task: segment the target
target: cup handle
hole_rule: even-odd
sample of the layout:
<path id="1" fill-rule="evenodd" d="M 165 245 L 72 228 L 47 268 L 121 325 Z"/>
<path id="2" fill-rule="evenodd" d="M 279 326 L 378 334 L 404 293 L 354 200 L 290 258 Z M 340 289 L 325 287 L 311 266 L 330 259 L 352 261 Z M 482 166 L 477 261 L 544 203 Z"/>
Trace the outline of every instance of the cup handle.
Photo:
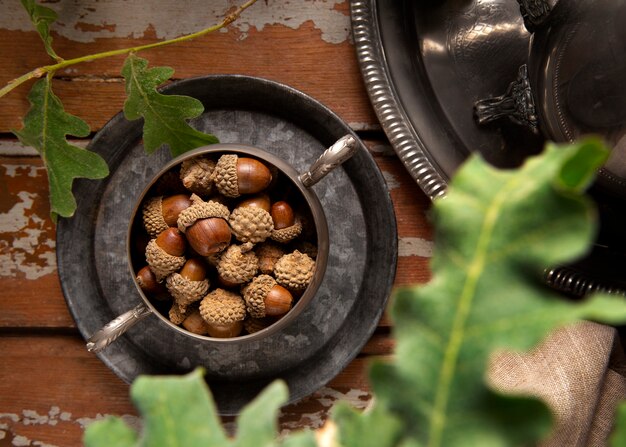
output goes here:
<path id="1" fill-rule="evenodd" d="M 145 304 L 141 303 L 134 308 L 124 313 L 105 325 L 90 337 L 87 341 L 86 346 L 88 351 L 96 353 L 100 351 L 109 345 L 136 323 L 153 313 Z"/>
<path id="2" fill-rule="evenodd" d="M 339 139 L 322 154 L 311 166 L 308 171 L 298 177 L 305 187 L 310 187 L 317 183 L 331 171 L 335 168 L 349 159 L 355 154 L 359 146 L 356 139 L 351 135 L 345 135 Z"/>

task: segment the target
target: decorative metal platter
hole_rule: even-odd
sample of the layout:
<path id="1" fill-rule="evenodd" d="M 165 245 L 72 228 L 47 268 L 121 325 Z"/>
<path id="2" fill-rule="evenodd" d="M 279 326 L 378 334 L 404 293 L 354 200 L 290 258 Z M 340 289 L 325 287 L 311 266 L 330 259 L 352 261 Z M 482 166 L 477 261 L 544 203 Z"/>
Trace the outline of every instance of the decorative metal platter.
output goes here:
<path id="1" fill-rule="evenodd" d="M 525 28 L 518 2 L 511 0 L 436 0 L 418 1 L 374 0 L 352 0 L 351 5 L 352 30 L 362 74 L 371 102 L 385 132 L 398 156 L 423 191 L 432 199 L 444 194 L 449 179 L 470 153 L 476 152 L 496 167 L 509 168 L 519 166 L 527 156 L 540 153 L 545 142 L 544 138 L 516 125 L 507 122 L 478 127 L 474 115 L 474 104 L 479 100 L 503 93 L 517 76 L 520 66 L 528 62 L 530 35 Z M 626 281 L 617 271 L 626 259 L 626 237 L 620 229 L 624 221 L 622 202 L 592 191 L 600 208 L 601 232 L 591 254 L 579 263 L 548 272 L 547 282 L 563 292 L 580 295 L 599 288 L 614 291 L 626 291 Z"/>
<path id="2" fill-rule="evenodd" d="M 203 366 L 220 413 L 235 414 L 267 384 L 278 377 L 289 385 L 290 403 L 310 394 L 333 378 L 355 357 L 374 331 L 382 314 L 394 280 L 397 257 L 396 222 L 390 197 L 381 173 L 368 151 L 361 144 L 358 153 L 313 188 L 323 207 L 329 227 L 330 249 L 326 274 L 316 295 L 303 313 L 289 326 L 254 343 L 210 344 L 174 332 L 156 316 L 145 318 L 97 356 L 125 382 L 130 382 L 140 374 L 162 374 L 187 372 L 197 366 Z M 142 123 L 128 121 L 119 113 L 96 136 L 89 147 L 107 159 L 112 174 L 104 181 L 77 181 L 74 190 L 79 206 L 73 219 L 60 221 L 57 230 L 57 255 L 59 275 L 67 304 L 83 337 L 87 338 L 110 320 L 141 302 L 126 259 L 126 233 L 134 205 L 145 185 L 171 157 L 165 149 L 147 157 L 141 143 Z M 216 135 L 221 142 L 246 144 L 265 149 L 302 172 L 329 146 L 343 135 L 352 133 L 347 125 L 317 101 L 287 86 L 258 78 L 225 75 L 203 77 L 172 83 L 163 92 L 193 96 L 204 102 L 205 112 L 191 123 L 197 128 Z M 227 370 L 221 360 L 226 355 L 242 359 L 238 368 Z"/>

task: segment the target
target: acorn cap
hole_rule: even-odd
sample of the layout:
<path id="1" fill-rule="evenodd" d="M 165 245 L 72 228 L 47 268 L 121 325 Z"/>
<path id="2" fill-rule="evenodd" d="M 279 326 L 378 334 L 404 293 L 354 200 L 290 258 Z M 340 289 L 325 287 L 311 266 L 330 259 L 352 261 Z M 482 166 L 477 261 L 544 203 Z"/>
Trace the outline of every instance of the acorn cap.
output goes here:
<path id="1" fill-rule="evenodd" d="M 239 241 L 257 243 L 265 241 L 271 234 L 274 227 L 270 213 L 263 209 L 258 207 L 240 207 L 233 210 L 228 220 L 232 231 L 235 236 Z"/>
<path id="2" fill-rule="evenodd" d="M 169 275 L 179 270 L 185 264 L 186 260 L 184 256 L 179 257 L 170 255 L 166 252 L 156 243 L 156 239 L 151 239 L 146 248 L 146 260 L 151 269 L 154 273 L 159 283 Z"/>
<path id="3" fill-rule="evenodd" d="M 184 233 L 188 227 L 192 226 L 197 220 L 207 218 L 216 217 L 228 220 L 230 214 L 228 209 L 225 205 L 212 201 L 205 202 L 197 194 L 192 194 L 190 198 L 193 204 L 181 212 L 178 218 L 177 224 L 180 231 Z"/>
<path id="4" fill-rule="evenodd" d="M 205 321 L 210 324 L 226 324 L 238 321 L 242 321 L 246 315 L 245 303 L 241 297 L 236 293 L 219 288 L 214 290 L 204 297 L 200 304 L 200 314 Z"/>
<path id="5" fill-rule="evenodd" d="M 184 160 L 181 165 L 180 178 L 183 184 L 186 188 L 194 193 L 201 195 L 209 195 L 212 191 L 213 187 L 212 176 L 216 165 L 214 161 L 206 157 L 202 156 Z"/>
<path id="6" fill-rule="evenodd" d="M 241 246 L 235 245 L 230 245 L 222 255 L 216 267 L 221 278 L 231 283 L 240 284 L 250 281 L 256 274 L 258 270 L 258 259 L 255 253 L 251 250 L 252 244 L 248 243 Z"/>
<path id="7" fill-rule="evenodd" d="M 215 186 L 222 195 L 233 198 L 239 196 L 238 180 L 237 175 L 237 166 L 238 156 L 234 154 L 225 154 L 220 157 L 213 172 L 213 181 Z"/>
<path id="8" fill-rule="evenodd" d="M 271 235 L 271 239 L 277 242 L 282 243 L 287 243 L 298 237 L 302 231 L 302 226 L 300 222 L 296 221 L 292 226 L 280 229 L 273 229 Z"/>
<path id="9" fill-rule="evenodd" d="M 295 250 L 293 253 L 285 255 L 277 261 L 274 270 L 275 277 L 277 282 L 288 289 L 295 290 L 302 290 L 307 287 L 311 280 L 315 269 L 315 261 L 307 255 Z"/>
<path id="10" fill-rule="evenodd" d="M 301 240 L 295 243 L 293 247 L 294 250 L 298 250 L 302 253 L 306 254 L 313 259 L 316 259 L 318 254 L 318 250 L 317 246 L 310 242 Z"/>
<path id="11" fill-rule="evenodd" d="M 277 261 L 284 255 L 286 254 L 284 248 L 271 241 L 267 241 L 261 244 L 260 244 L 255 247 L 255 252 L 259 261 L 259 271 L 263 274 L 273 274 L 274 266 Z"/>
<path id="12" fill-rule="evenodd" d="M 266 316 L 265 307 L 265 299 L 270 291 L 277 283 L 274 278 L 266 274 L 262 274 L 253 279 L 249 284 L 242 288 L 243 297 L 246 304 L 246 308 L 251 317 L 256 318 L 262 318 Z"/>
<path id="13" fill-rule="evenodd" d="M 173 273 L 166 278 L 166 287 L 174 298 L 175 302 L 179 305 L 181 309 L 185 309 L 191 303 L 201 300 L 208 290 L 209 286 L 208 280 L 194 281 L 188 279 L 177 273 Z"/>
<path id="14" fill-rule="evenodd" d="M 169 318 L 172 323 L 179 325 L 186 319 L 188 313 L 186 308 L 181 308 L 178 304 L 174 302 L 169 312 Z"/>
<path id="15" fill-rule="evenodd" d="M 150 198 L 144 202 L 142 209 L 142 215 L 144 227 L 150 236 L 155 237 L 160 233 L 168 228 L 169 228 L 163 217 L 162 208 L 162 196 L 158 196 Z"/>

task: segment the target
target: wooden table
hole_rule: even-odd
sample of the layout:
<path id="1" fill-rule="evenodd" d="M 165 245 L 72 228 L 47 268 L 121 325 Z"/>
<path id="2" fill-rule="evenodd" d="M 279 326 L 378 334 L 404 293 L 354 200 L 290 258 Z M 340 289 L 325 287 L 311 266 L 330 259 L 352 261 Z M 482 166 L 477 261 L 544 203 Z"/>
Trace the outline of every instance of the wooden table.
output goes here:
<path id="1" fill-rule="evenodd" d="M 0 99 L 0 390 L 0 445 L 80 445 L 84 426 L 107 414 L 122 415 L 131 423 L 138 423 L 137 413 L 129 399 L 129 386 L 113 374 L 96 356 L 87 352 L 61 292 L 55 261 L 55 227 L 50 219 L 46 173 L 35 151 L 21 146 L 10 130 L 21 128 L 21 119 L 27 111 L 29 82 Z M 399 235 L 399 258 L 395 286 L 426 282 L 429 276 L 428 265 L 432 236 L 426 216 L 430 204 L 391 149 L 372 109 L 360 73 L 351 36 L 349 2 L 326 0 L 283 2 L 281 0 L 258 2 L 225 30 L 186 42 L 140 53 L 153 64 L 175 67 L 175 79 L 211 74 L 245 74 L 279 81 L 302 91 L 324 103 L 356 130 L 369 148 L 385 178 L 394 203 Z M 66 59 L 108 50 L 144 44 L 183 35 L 215 24 L 236 1 L 192 1 L 190 9 L 183 9 L 182 2 L 102 0 L 48 2 L 60 15 L 52 29 L 56 52 Z M 352 363 L 325 387 L 297 403 L 284 408 L 280 421 L 282 430 L 320 426 L 336 400 L 347 400 L 362 409 L 370 399 L 366 365 L 372 357 L 392 354 L 391 321 L 385 316 L 371 339 Z M 56 74 L 53 87 L 69 112 L 84 118 L 96 133 L 109 118 L 121 110 L 125 96 L 121 68 L 123 56 L 73 66 Z M 35 67 L 51 63 L 19 2 L 0 3 L 0 86 Z M 86 146 L 88 139 L 77 142 Z"/>

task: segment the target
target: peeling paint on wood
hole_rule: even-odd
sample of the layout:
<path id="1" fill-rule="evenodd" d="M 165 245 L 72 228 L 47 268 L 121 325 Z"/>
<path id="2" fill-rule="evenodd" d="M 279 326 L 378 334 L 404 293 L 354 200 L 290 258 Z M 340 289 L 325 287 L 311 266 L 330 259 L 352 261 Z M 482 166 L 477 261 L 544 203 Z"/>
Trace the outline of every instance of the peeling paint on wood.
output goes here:
<path id="1" fill-rule="evenodd" d="M 382 171 L 383 176 L 385 180 L 388 190 L 391 191 L 394 189 L 401 187 L 401 183 L 398 181 L 394 175 L 386 171 Z"/>
<path id="2" fill-rule="evenodd" d="M 21 415 L 14 413 L 0 413 L 0 440 L 9 440 L 13 446 L 23 446 L 54 447 L 53 445 L 30 439 L 25 436 L 19 434 L 20 426 L 41 425 L 47 425 L 61 428 L 62 423 L 76 424 L 83 430 L 90 424 L 96 421 L 112 416 L 108 414 L 98 414 L 94 417 L 72 417 L 71 413 L 62 410 L 57 406 L 52 406 L 47 414 L 40 414 L 36 411 L 27 409 L 23 410 Z M 138 431 L 141 430 L 142 423 L 140 418 L 134 415 L 125 414 L 119 417 L 131 427 Z M 5 442 L 1 445 L 10 445 Z"/>
<path id="3" fill-rule="evenodd" d="M 414 237 L 399 237 L 398 251 L 398 255 L 402 257 L 415 256 L 428 258 L 432 257 L 434 242 L 422 238 Z"/>
<path id="4" fill-rule="evenodd" d="M 141 38 L 149 30 L 159 39 L 169 39 L 199 31 L 219 22 L 236 5 L 244 2 L 228 0 L 214 0 L 210 2 L 203 0 L 184 0 L 177 2 L 164 2 L 160 0 L 147 0 L 140 2 L 130 2 L 123 0 L 96 0 L 86 1 L 74 0 L 45 5 L 59 13 L 58 21 L 52 27 L 53 32 L 72 40 L 80 42 L 91 42 L 99 38 Z M 293 29 L 297 29 L 309 21 L 321 32 L 321 37 L 326 43 L 337 44 L 350 40 L 350 19 L 347 11 L 343 12 L 337 6 L 346 2 L 342 0 L 267 0 L 261 0 L 245 11 L 238 20 L 229 26 L 239 32 L 239 39 L 244 40 L 253 29 L 260 31 L 267 26 L 280 25 Z M 4 10 L 0 17 L 0 28 L 23 31 L 33 31 L 33 26 L 26 13 L 17 2 L 7 2 L 3 6 Z M 222 32 L 230 32 L 227 28 Z"/>
<path id="5" fill-rule="evenodd" d="M 45 275 L 51 274 L 56 271 L 55 242 L 51 234 L 50 221 L 44 216 L 37 215 L 36 202 L 43 200 L 38 194 L 27 191 L 20 191 L 8 199 L 15 198 L 11 207 L 7 212 L 0 212 L 0 277 L 13 277 L 17 274 L 22 274 L 26 279 L 35 280 Z M 10 178 L 16 178 L 22 176 L 31 178 L 38 177 L 43 169 L 41 166 L 4 163 L 0 167 L 0 173 Z"/>

